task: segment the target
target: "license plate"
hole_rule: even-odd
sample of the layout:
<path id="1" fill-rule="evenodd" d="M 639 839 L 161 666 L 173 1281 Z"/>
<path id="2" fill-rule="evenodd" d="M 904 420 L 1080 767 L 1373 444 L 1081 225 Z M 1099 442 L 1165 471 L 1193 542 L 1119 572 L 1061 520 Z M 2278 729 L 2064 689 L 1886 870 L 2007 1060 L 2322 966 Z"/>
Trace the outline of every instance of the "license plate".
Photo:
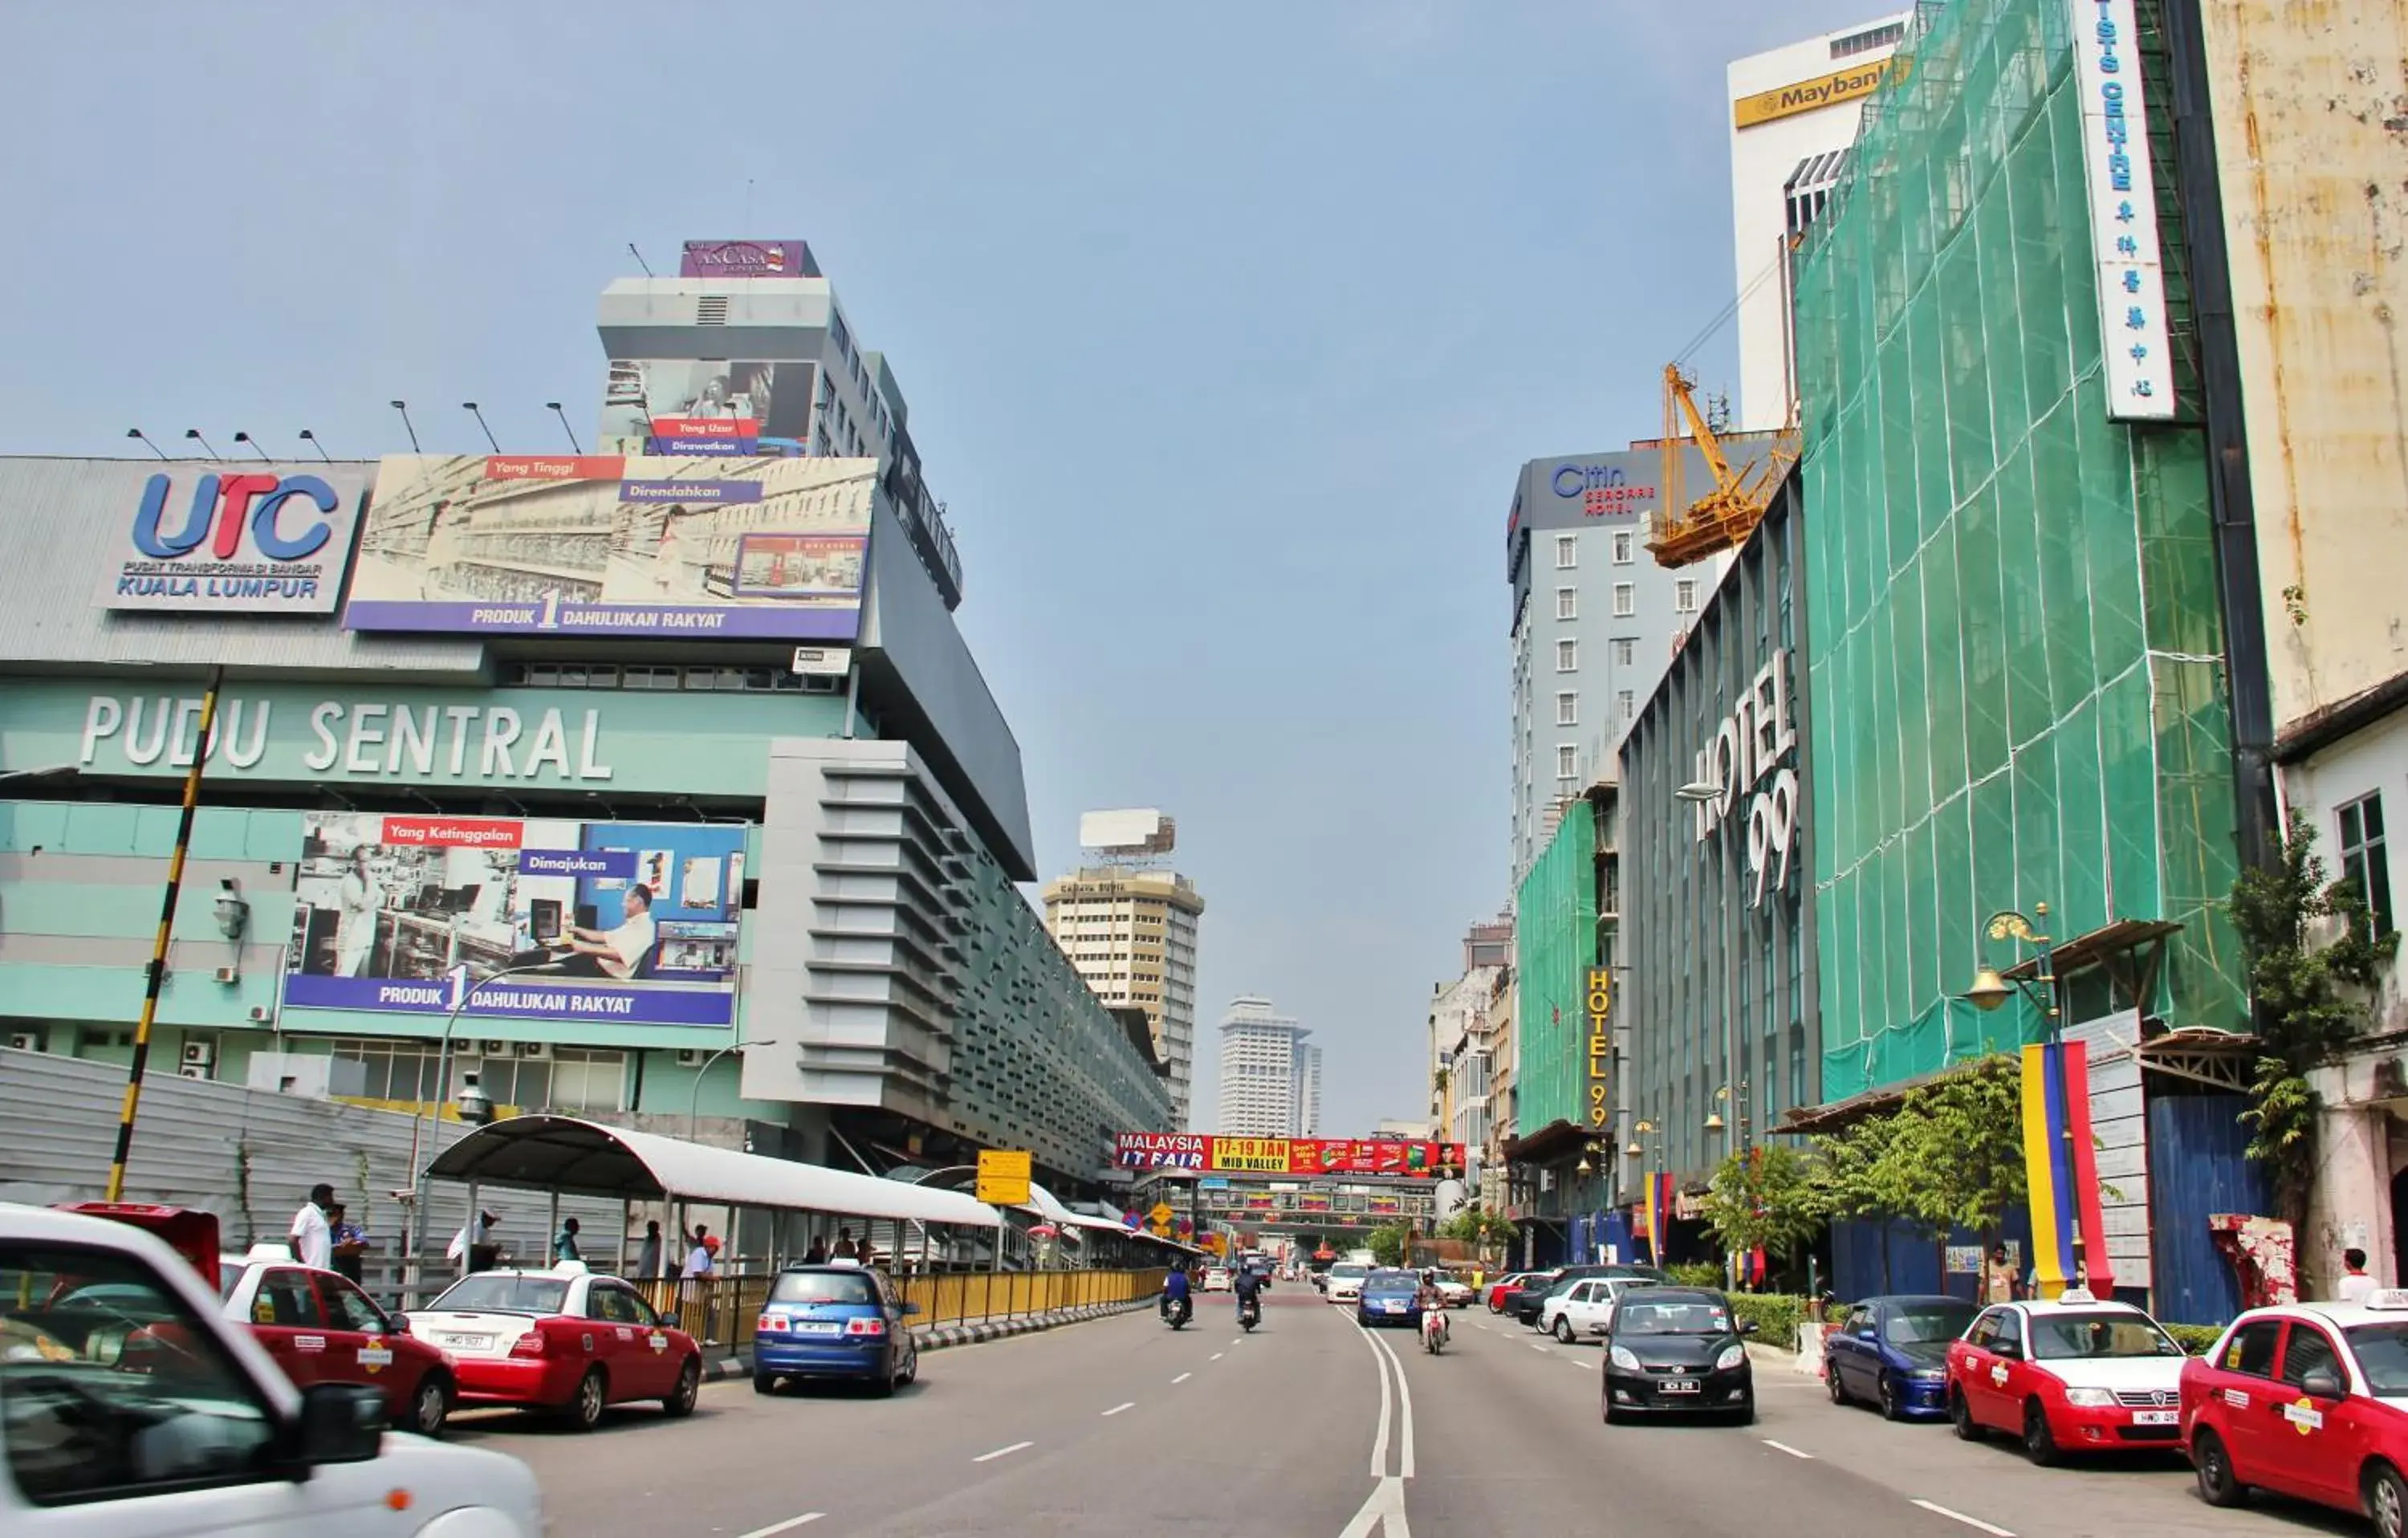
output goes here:
<path id="1" fill-rule="evenodd" d="M 840 1333 L 844 1326 L 838 1321 L 798 1321 L 792 1327 L 795 1333 L 821 1335 Z"/>
<path id="2" fill-rule="evenodd" d="M 1693 1394 L 1699 1392 L 1699 1385 L 1697 1379 L 1669 1379 L 1661 1382 L 1658 1386 L 1659 1391 L 1668 1394 Z"/>
<path id="3" fill-rule="evenodd" d="M 481 1349 L 489 1347 L 493 1344 L 494 1336 L 479 1334 L 450 1333 L 439 1336 L 440 1343 L 448 1347 L 466 1349 Z"/>
<path id="4" fill-rule="evenodd" d="M 2179 1424 L 2179 1412 L 2174 1410 L 2149 1410 L 2133 1412 L 2132 1424 L 2140 1426 L 2172 1426 Z"/>
<path id="5" fill-rule="evenodd" d="M 1382 1306 L 1386 1313 L 1401 1313 L 1405 1311 L 1405 1306 L 1400 1301 L 1384 1301 Z"/>

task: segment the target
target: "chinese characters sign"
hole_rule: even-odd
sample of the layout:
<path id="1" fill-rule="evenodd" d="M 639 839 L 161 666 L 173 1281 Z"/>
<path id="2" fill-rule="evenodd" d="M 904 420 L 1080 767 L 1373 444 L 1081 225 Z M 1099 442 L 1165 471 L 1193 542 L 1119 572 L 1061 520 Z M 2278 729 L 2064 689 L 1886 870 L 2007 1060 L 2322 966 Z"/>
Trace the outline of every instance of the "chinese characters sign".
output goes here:
<path id="1" fill-rule="evenodd" d="M 2169 420 L 2176 410 L 2157 219 L 2155 182 L 2149 150 L 2135 0 L 2070 0 L 2104 356 L 2109 416 L 2121 420 Z"/>

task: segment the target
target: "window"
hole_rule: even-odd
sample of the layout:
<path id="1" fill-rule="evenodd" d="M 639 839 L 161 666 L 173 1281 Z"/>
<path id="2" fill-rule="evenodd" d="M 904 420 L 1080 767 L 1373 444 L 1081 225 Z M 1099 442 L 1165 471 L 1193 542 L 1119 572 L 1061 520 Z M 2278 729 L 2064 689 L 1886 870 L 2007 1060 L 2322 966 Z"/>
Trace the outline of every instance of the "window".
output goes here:
<path id="1" fill-rule="evenodd" d="M 2282 1380 L 2293 1386 L 2303 1386 L 2308 1375 L 2320 1371 L 2329 1373 L 2346 1384 L 2347 1379 L 2330 1340 L 2320 1330 L 2294 1321 L 2291 1326 L 2284 1350 Z"/>
<path id="2" fill-rule="evenodd" d="M 1556 642 L 1556 671 L 1569 672 L 1577 670 L 1577 640 L 1566 639 Z"/>
<path id="3" fill-rule="evenodd" d="M 252 1310 L 253 1324 L 291 1328 L 325 1329 L 326 1320 L 306 1272 L 281 1269 L 268 1272 L 262 1278 Z"/>
<path id="4" fill-rule="evenodd" d="M 1627 722 L 1632 720 L 1635 715 L 1635 698 L 1634 692 L 1630 690 L 1618 691 L 1617 702 L 1618 712 L 1621 720 Z"/>
<path id="5" fill-rule="evenodd" d="M 1904 37 L 1905 28 L 1904 22 L 1892 22 L 1833 38 L 1829 44 L 1829 55 L 1834 61 L 1897 44 Z"/>
<path id="6" fill-rule="evenodd" d="M 390 1329 L 389 1321 L 380 1310 L 356 1287 L 346 1280 L 321 1275 L 318 1279 L 333 1317 L 333 1327 L 338 1330 L 376 1334 L 387 1333 Z"/>
<path id="7" fill-rule="evenodd" d="M 1676 611 L 1685 613 L 1694 611 L 1698 605 L 1695 581 L 1684 579 L 1676 582 Z"/>
<path id="8" fill-rule="evenodd" d="M 1556 777 L 1567 779 L 1575 777 L 1577 773 L 1577 750 L 1574 744 L 1558 744 L 1557 749 Z"/>
<path id="9" fill-rule="evenodd" d="M 108 1250 L 13 1243 L 0 1243 L 0 1290 L 12 1300 L 42 1300 L 12 1313 L 9 1330 L 25 1349 L 0 1362 L 0 1401 L 7 1404 L 6 1456 L 16 1488 L 36 1506 L 110 1501 L 205 1487 L 282 1481 L 282 1472 L 267 1466 L 277 1430 L 253 1382 L 225 1356 L 215 1332 L 191 1312 L 178 1292 L 139 1259 Z M 145 1518 L 67 1520 L 78 1531 L 149 1525 Z M 105 1288 L 106 1303 L 84 1307 L 77 1296 Z M 150 1328 L 129 1333 L 129 1318 Z"/>
<path id="10" fill-rule="evenodd" d="M 1558 535 L 1555 539 L 1556 569 L 1573 569 L 1576 566 L 1576 535 Z"/>
<path id="11" fill-rule="evenodd" d="M 1612 640 L 1612 662 L 1617 667 L 1630 667 L 1635 665 L 1635 638 L 1618 638 Z"/>
<path id="12" fill-rule="evenodd" d="M 1635 584 L 1627 582 L 1618 582 L 1613 585 L 1612 597 L 1612 611 L 1615 616 L 1627 617 L 1635 614 Z"/>
<path id="13" fill-rule="evenodd" d="M 1556 694 L 1556 721 L 1558 726 L 1576 726 L 1578 722 L 1578 695 L 1569 690 Z"/>
<path id="14" fill-rule="evenodd" d="M 2276 1346 L 2282 1320 L 2270 1318 L 2252 1322 L 2237 1331 L 2226 1348 L 2220 1365 L 2225 1371 L 2263 1377 L 2272 1377 Z"/>
<path id="15" fill-rule="evenodd" d="M 1611 558 L 1613 565 L 1630 565 L 1634 558 L 1634 536 L 1631 531 L 1621 530 L 1612 532 L 1611 539 Z"/>
<path id="16" fill-rule="evenodd" d="M 2342 879 L 2353 884 L 2370 911 L 2374 935 L 2378 937 L 2394 931 L 2393 910 L 2387 866 L 2387 851 L 2379 793 L 2342 806 L 2337 812 Z"/>
<path id="17" fill-rule="evenodd" d="M 1556 619 L 1561 620 L 1570 620 L 1577 618 L 1577 590 L 1572 587 L 1559 587 L 1556 594 Z"/>

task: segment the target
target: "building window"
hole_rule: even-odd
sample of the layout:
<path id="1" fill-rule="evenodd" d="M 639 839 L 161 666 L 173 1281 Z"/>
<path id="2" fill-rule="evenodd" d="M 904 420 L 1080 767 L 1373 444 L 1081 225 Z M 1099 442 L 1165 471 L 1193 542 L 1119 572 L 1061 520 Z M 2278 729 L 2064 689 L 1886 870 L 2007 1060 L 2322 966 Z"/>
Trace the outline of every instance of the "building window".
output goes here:
<path id="1" fill-rule="evenodd" d="M 1577 619 L 1577 590 L 1572 587 L 1560 587 L 1556 594 L 1556 619 L 1561 620 Z"/>
<path id="2" fill-rule="evenodd" d="M 1575 692 L 1564 691 L 1556 695 L 1557 708 L 1556 721 L 1558 726 L 1574 726 L 1578 724 L 1578 697 Z"/>
<path id="3" fill-rule="evenodd" d="M 1560 535 L 1555 538 L 1556 566 L 1557 569 L 1573 569 L 1576 566 L 1576 535 Z"/>
<path id="4" fill-rule="evenodd" d="M 1904 38 L 1905 25 L 1901 22 L 1894 22 L 1833 38 L 1829 45 L 1829 57 L 1838 60 L 1897 44 Z"/>
<path id="5" fill-rule="evenodd" d="M 1618 691 L 1617 702 L 1619 717 L 1627 723 L 1635 717 L 1635 698 L 1634 692 L 1630 690 Z"/>
<path id="6" fill-rule="evenodd" d="M 1612 660 L 1616 667 L 1630 667 L 1635 665 L 1635 638 L 1617 638 L 1612 640 Z"/>
<path id="7" fill-rule="evenodd" d="M 1556 641 L 1556 671 L 1561 672 L 1570 672 L 1577 670 L 1577 640 L 1567 639 Z"/>
<path id="8" fill-rule="evenodd" d="M 1614 583 L 1612 599 L 1613 605 L 1612 612 L 1615 616 L 1627 617 L 1635 614 L 1635 584 L 1628 582 Z"/>
<path id="9" fill-rule="evenodd" d="M 1577 750 L 1574 744 L 1558 744 L 1557 749 L 1557 777 L 1563 779 L 1574 778 L 1577 773 Z"/>
<path id="10" fill-rule="evenodd" d="M 2337 812 L 2342 879 L 2353 884 L 2370 911 L 2374 935 L 2378 937 L 2394 931 L 2393 910 L 2387 865 L 2387 852 L 2379 793 L 2340 807 Z"/>
<path id="11" fill-rule="evenodd" d="M 1633 562 L 1634 535 L 1631 531 L 1622 530 L 1612 533 L 1611 558 L 1613 565 L 1627 565 Z"/>
<path id="12" fill-rule="evenodd" d="M 1676 610 L 1682 613 L 1694 612 L 1697 607 L 1697 597 L 1696 582 L 1684 579 L 1676 582 Z"/>

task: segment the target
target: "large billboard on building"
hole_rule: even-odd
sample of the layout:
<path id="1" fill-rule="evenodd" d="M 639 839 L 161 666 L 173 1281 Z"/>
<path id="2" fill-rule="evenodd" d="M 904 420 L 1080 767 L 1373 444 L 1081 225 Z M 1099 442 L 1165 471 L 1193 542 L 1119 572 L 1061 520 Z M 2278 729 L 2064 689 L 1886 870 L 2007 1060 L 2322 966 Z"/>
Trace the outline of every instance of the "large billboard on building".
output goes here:
<path id="1" fill-rule="evenodd" d="M 306 817 L 283 998 L 285 1011 L 350 1010 L 443 1016 L 460 1003 L 464 990 L 497 971 L 514 974 L 479 987 L 464 1014 L 612 1023 L 723 1027 L 733 1024 L 745 829 L 738 825 L 607 823 L 340 812 Z"/>
<path id="2" fill-rule="evenodd" d="M 138 466 L 111 467 L 103 471 L 125 482 L 93 601 L 109 610 L 241 616 L 332 613 L 337 602 L 367 480 L 359 466 L 256 464 L 141 471 Z"/>
<path id="3" fill-rule="evenodd" d="M 1243 1138 L 1205 1134 L 1117 1133 L 1113 1163 L 1123 1168 L 1290 1175 L 1355 1175 L 1420 1178 L 1436 1176 L 1441 1169 L 1461 1171 L 1467 1156 L 1464 1144 L 1401 1139 Z"/>
<path id="4" fill-rule="evenodd" d="M 679 276 L 686 278 L 788 278 L 823 276 L 806 243 L 800 240 L 701 240 L 684 242 Z"/>
<path id="5" fill-rule="evenodd" d="M 808 361 L 614 359 L 609 362 L 598 447 L 604 454 L 705 455 L 797 454 L 810 451 L 817 366 Z"/>
<path id="6" fill-rule="evenodd" d="M 695 639 L 752 638 L 846 641 L 855 639 L 878 467 L 875 460 L 512 455 L 407 456 L 382 461 L 343 616 L 349 629 Z"/>

